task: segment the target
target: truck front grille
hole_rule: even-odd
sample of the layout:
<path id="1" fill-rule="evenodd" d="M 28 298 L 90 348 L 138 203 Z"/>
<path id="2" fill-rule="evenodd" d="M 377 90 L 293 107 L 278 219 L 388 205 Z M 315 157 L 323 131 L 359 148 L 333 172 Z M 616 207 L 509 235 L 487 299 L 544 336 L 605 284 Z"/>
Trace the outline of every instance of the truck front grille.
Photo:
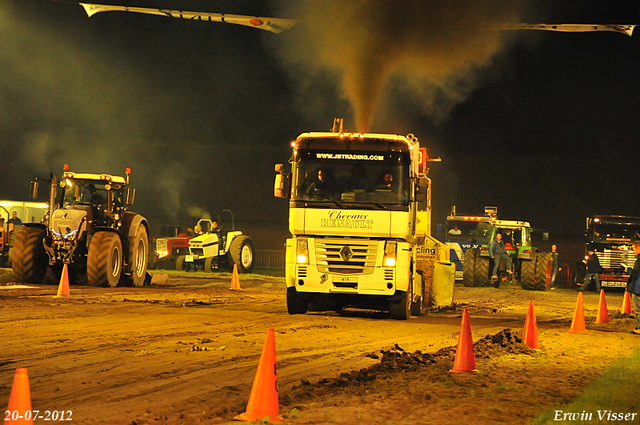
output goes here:
<path id="1" fill-rule="evenodd" d="M 192 255 L 203 256 L 204 254 L 204 250 L 201 248 L 190 248 L 190 251 Z"/>
<path id="2" fill-rule="evenodd" d="M 631 249 L 604 249 L 603 253 L 597 253 L 600 261 L 601 266 L 606 269 L 612 269 L 621 268 L 622 264 L 626 264 L 628 267 L 632 268 L 635 263 L 636 257 Z"/>
<path id="3" fill-rule="evenodd" d="M 343 274 L 372 274 L 374 269 L 378 245 L 377 241 L 360 240 L 322 239 L 316 239 L 315 243 L 318 271 L 322 273 L 329 272 Z"/>

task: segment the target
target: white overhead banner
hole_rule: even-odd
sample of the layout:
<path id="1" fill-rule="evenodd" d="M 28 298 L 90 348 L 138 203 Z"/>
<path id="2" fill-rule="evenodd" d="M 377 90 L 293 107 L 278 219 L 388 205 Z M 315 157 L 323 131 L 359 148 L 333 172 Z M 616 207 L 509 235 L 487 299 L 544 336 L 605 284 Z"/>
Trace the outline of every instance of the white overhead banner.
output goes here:
<path id="1" fill-rule="evenodd" d="M 583 32 L 606 31 L 622 33 L 631 36 L 636 25 L 604 24 L 507 24 L 500 26 L 500 29 L 507 30 L 540 30 L 566 32 Z"/>
<path id="2" fill-rule="evenodd" d="M 111 11 L 120 11 L 131 12 L 184 19 L 214 22 L 221 22 L 246 26 L 277 33 L 287 30 L 294 26 L 297 21 L 290 19 L 248 16 L 216 13 L 147 8 L 126 6 L 79 3 L 90 17 L 97 13 Z M 540 30 L 564 32 L 584 32 L 605 31 L 622 33 L 631 36 L 636 25 L 618 24 L 528 24 L 520 23 L 518 24 L 504 24 L 497 28 L 501 30 Z"/>
<path id="3" fill-rule="evenodd" d="M 184 19 L 214 22 L 221 22 L 246 26 L 264 30 L 274 33 L 278 33 L 291 28 L 296 22 L 291 19 L 261 17 L 203 12 L 197 12 L 163 9 L 159 9 L 135 7 L 111 5 L 105 5 L 85 3 L 79 3 L 85 10 L 89 17 L 97 13 L 111 11 L 120 11 L 131 12 Z"/>

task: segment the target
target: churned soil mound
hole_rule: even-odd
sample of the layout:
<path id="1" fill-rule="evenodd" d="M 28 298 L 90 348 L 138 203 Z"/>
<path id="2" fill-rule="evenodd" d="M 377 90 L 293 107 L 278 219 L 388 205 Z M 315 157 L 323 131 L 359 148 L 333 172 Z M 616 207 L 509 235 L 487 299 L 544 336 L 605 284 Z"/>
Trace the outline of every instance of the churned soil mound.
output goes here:
<path id="1" fill-rule="evenodd" d="M 419 350 L 411 353 L 396 344 L 392 348 L 380 351 L 380 355 L 372 352 L 366 356 L 373 358 L 380 359 L 380 363 L 359 370 L 341 374 L 336 378 L 329 379 L 325 378 L 313 384 L 305 380 L 301 380 L 301 385 L 292 387 L 292 390 L 301 390 L 301 394 L 289 394 L 281 403 L 285 406 L 293 397 L 298 398 L 299 395 L 310 398 L 314 398 L 325 392 L 326 388 L 358 386 L 366 382 L 382 379 L 389 379 L 400 373 L 415 372 L 433 366 L 451 367 L 457 351 L 457 346 L 445 347 L 433 353 L 424 353 Z M 506 354 L 522 354 L 533 355 L 536 351 L 526 346 L 522 337 L 522 332 L 515 332 L 510 329 L 505 329 L 494 335 L 488 335 L 473 344 L 473 350 L 476 358 L 491 358 Z"/>
<path id="2" fill-rule="evenodd" d="M 586 384 L 597 377 L 608 363 L 606 352 L 592 349 L 593 340 L 578 343 L 579 356 L 568 353 L 566 347 L 572 345 L 569 341 L 580 337 L 573 334 L 545 332 L 545 337 L 558 339 L 541 350 L 532 350 L 523 343 L 522 332 L 505 329 L 495 334 L 488 335 L 474 343 L 478 372 L 474 374 L 450 374 L 456 352 L 455 346 L 443 348 L 433 353 L 407 352 L 398 346 L 380 352 L 380 363 L 361 370 L 342 374 L 334 379 L 323 379 L 314 383 L 304 381 L 281 393 L 281 413 L 289 424 L 356 424 L 369 423 L 398 424 L 402 423 L 450 425 L 457 424 L 526 424 L 543 411 L 549 409 L 558 409 L 575 398 Z M 607 339 L 607 343 L 615 344 L 615 338 Z"/>

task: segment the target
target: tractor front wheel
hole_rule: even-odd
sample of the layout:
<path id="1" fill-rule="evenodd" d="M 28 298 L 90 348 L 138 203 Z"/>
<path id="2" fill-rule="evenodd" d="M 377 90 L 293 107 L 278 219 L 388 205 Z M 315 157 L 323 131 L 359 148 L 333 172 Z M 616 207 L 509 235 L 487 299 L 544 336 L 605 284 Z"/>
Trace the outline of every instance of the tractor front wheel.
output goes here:
<path id="1" fill-rule="evenodd" d="M 87 276 L 89 285 L 96 286 L 103 286 L 116 287 L 120 280 L 122 273 L 123 253 L 122 244 L 119 235 L 115 233 L 102 231 L 95 234 L 92 239 L 89 248 L 87 260 Z"/>
<path id="2" fill-rule="evenodd" d="M 241 273 L 249 273 L 254 269 L 255 255 L 251 237 L 245 235 L 236 236 L 231 243 L 228 254 L 231 261 L 229 261 L 229 266 L 232 270 L 234 264 L 238 266 L 238 271 Z"/>

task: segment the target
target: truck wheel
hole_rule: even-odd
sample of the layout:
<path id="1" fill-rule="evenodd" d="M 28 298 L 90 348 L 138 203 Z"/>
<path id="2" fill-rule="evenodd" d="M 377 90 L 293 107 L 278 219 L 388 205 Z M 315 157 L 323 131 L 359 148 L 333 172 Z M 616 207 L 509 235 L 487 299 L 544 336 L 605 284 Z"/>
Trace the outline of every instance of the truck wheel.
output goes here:
<path id="1" fill-rule="evenodd" d="M 46 233 L 43 228 L 27 226 L 17 233 L 12 254 L 12 268 L 14 276 L 18 282 L 31 283 L 42 283 L 48 268 L 48 259 L 42 243 Z"/>
<path id="2" fill-rule="evenodd" d="M 231 243 L 228 254 L 230 256 L 229 267 L 232 268 L 233 264 L 237 264 L 239 273 L 249 273 L 253 270 L 254 264 L 254 258 L 255 258 L 252 240 L 248 235 L 240 235 L 235 237 Z"/>
<path id="3" fill-rule="evenodd" d="M 302 297 L 297 293 L 296 287 L 287 287 L 287 310 L 290 315 L 299 314 L 306 314 L 308 307 L 308 302 Z"/>
<path id="4" fill-rule="evenodd" d="M 546 290 L 550 286 L 551 268 L 551 253 L 547 252 L 542 253 L 538 253 L 536 256 L 536 266 L 535 285 L 535 289 L 542 291 Z"/>
<path id="5" fill-rule="evenodd" d="M 209 272 L 215 272 L 219 270 L 218 262 L 218 258 L 216 257 L 210 257 L 205 260 L 205 262 L 204 271 Z"/>
<path id="6" fill-rule="evenodd" d="M 486 286 L 489 280 L 489 265 L 490 263 L 489 258 L 477 256 L 475 263 L 473 286 L 479 287 Z"/>
<path id="7" fill-rule="evenodd" d="M 426 291 L 426 284 L 424 275 L 420 272 L 421 282 L 421 294 L 417 302 L 412 303 L 411 308 L 411 314 L 415 316 L 422 316 L 426 314 L 427 308 L 427 298 L 425 293 Z"/>
<path id="8" fill-rule="evenodd" d="M 115 233 L 102 231 L 95 234 L 92 239 L 89 248 L 87 260 L 87 276 L 89 285 L 96 286 L 103 286 L 116 287 L 120 280 L 122 274 L 123 252 L 122 245 L 119 235 Z"/>
<path id="9" fill-rule="evenodd" d="M 474 282 L 474 275 L 476 264 L 477 251 L 473 248 L 469 248 L 466 252 L 464 256 L 463 271 L 463 285 L 466 287 L 472 287 Z"/>
<path id="10" fill-rule="evenodd" d="M 390 315 L 391 319 L 401 320 L 405 320 L 409 319 L 411 315 L 412 295 L 413 292 L 412 287 L 412 280 L 409 276 L 409 284 L 406 292 L 401 292 L 400 300 L 396 301 L 391 301 L 389 305 Z"/>
<path id="11" fill-rule="evenodd" d="M 528 290 L 535 290 L 535 257 L 531 260 L 520 260 L 521 279 L 520 280 L 522 288 Z"/>
<path id="12" fill-rule="evenodd" d="M 147 271 L 148 261 L 148 238 L 146 229 L 143 225 L 139 225 L 134 239 L 130 247 L 129 256 L 129 266 L 131 273 L 130 281 L 135 287 L 143 287 Z"/>

